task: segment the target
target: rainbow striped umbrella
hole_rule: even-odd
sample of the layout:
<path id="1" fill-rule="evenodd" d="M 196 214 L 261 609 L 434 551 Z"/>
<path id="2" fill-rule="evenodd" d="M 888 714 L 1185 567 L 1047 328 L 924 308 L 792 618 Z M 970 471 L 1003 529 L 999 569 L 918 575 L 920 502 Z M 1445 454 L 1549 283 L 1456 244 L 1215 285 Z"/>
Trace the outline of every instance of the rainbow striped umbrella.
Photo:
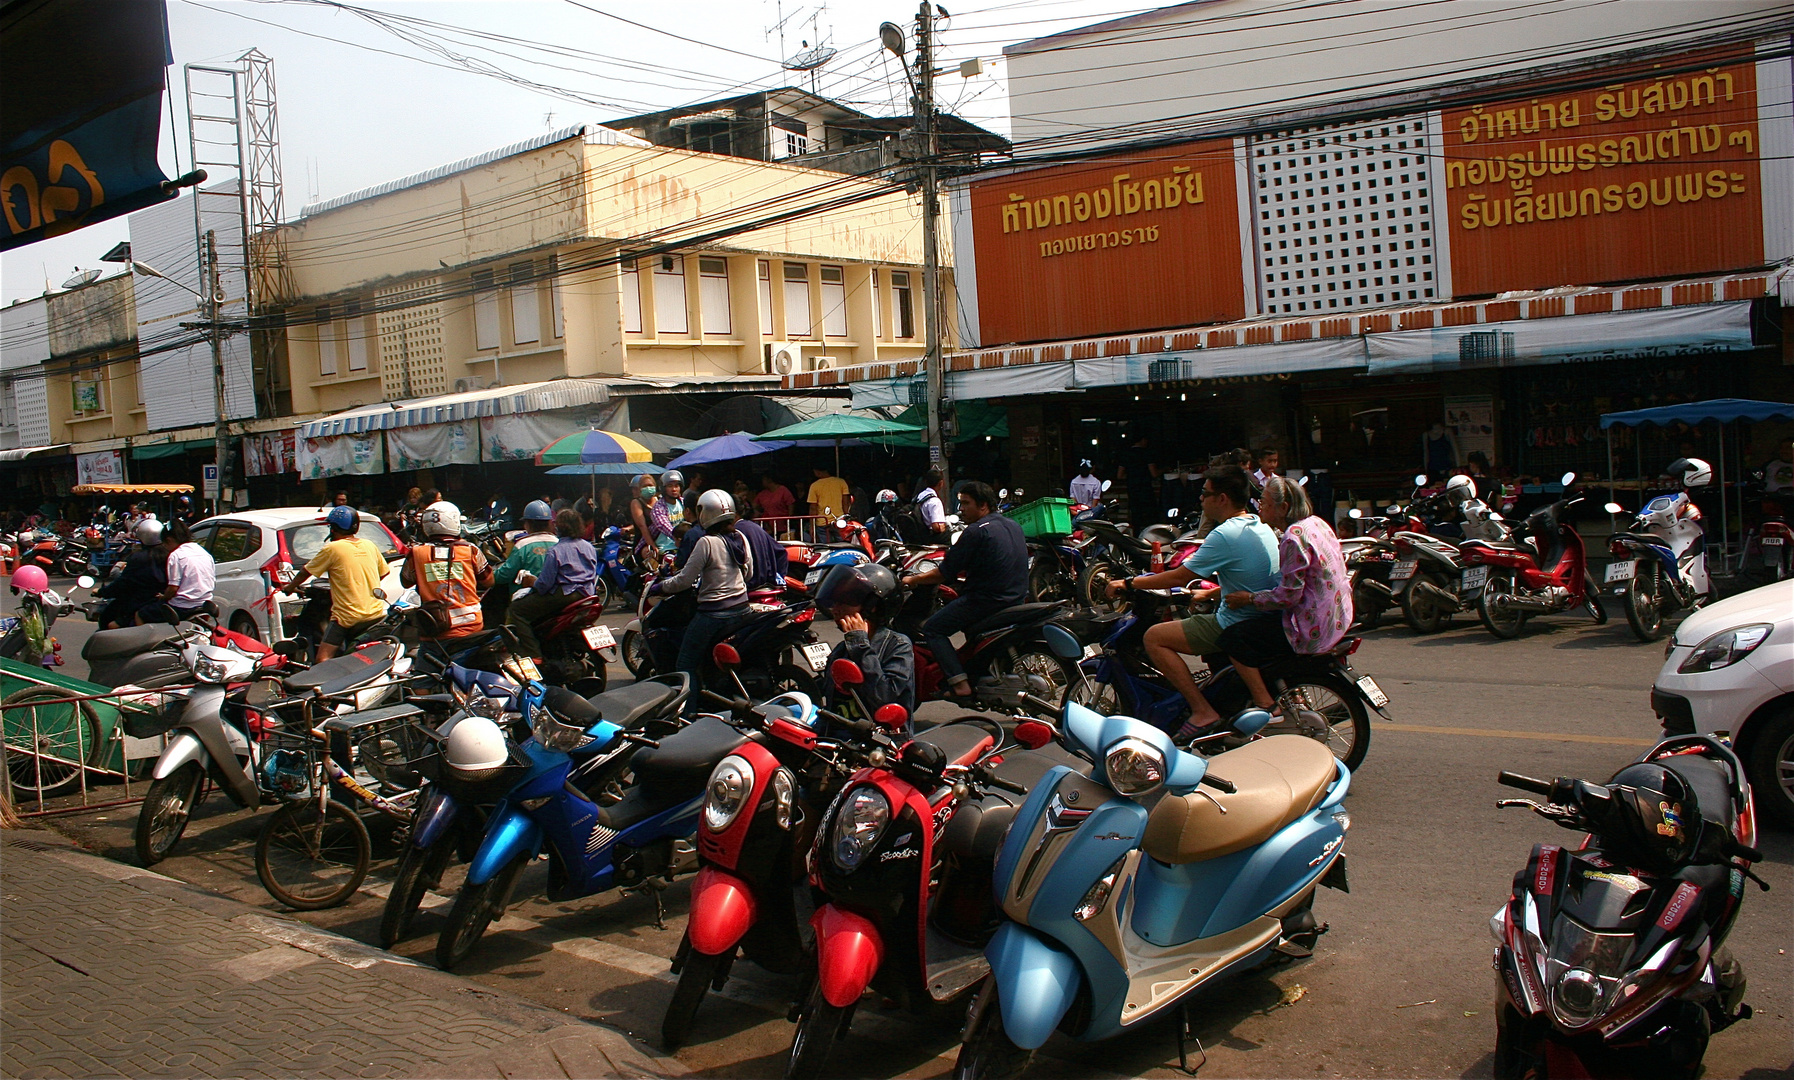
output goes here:
<path id="1" fill-rule="evenodd" d="M 536 454 L 535 460 L 538 465 L 551 466 L 608 463 L 646 463 L 652 461 L 652 451 L 629 437 L 606 431 L 594 429 L 569 435 L 557 440 Z"/>

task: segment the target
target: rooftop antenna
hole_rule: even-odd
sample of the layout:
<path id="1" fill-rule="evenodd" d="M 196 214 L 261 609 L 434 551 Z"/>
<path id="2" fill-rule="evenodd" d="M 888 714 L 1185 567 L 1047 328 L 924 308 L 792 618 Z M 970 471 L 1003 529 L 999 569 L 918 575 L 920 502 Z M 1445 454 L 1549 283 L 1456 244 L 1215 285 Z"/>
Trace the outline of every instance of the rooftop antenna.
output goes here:
<path id="1" fill-rule="evenodd" d="M 827 9 L 825 4 L 812 13 L 812 38 L 819 42 L 812 47 L 809 40 L 802 40 L 803 50 L 782 62 L 786 71 L 803 71 L 809 73 L 812 95 L 818 92 L 818 71 L 837 55 L 837 50 L 821 42 L 817 32 L 820 15 Z M 781 39 L 781 53 L 784 43 Z"/>

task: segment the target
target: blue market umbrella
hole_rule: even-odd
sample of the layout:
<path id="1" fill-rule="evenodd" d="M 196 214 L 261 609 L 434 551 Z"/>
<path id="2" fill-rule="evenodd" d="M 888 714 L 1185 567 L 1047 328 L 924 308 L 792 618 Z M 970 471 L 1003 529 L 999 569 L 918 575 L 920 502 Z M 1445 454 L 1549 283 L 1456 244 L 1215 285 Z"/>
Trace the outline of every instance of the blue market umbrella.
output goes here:
<path id="1" fill-rule="evenodd" d="M 806 440 L 781 444 L 762 442 L 745 433 L 731 433 L 702 441 L 687 452 L 669 463 L 668 468 L 682 469 L 689 467 L 743 459 L 774 452 L 792 447 L 828 447 L 837 445 L 834 440 Z M 850 440 L 848 445 L 861 445 L 860 440 Z"/>

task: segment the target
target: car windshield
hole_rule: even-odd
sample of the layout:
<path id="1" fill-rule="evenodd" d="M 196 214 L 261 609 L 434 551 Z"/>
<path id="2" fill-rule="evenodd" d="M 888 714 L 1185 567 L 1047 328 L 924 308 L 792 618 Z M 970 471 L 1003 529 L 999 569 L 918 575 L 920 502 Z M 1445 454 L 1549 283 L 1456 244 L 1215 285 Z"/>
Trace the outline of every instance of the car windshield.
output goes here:
<path id="1" fill-rule="evenodd" d="M 302 565 L 310 561 L 329 540 L 329 526 L 322 521 L 296 526 L 287 531 L 287 545 L 296 563 Z M 378 524 L 364 520 L 358 535 L 371 541 L 384 558 L 397 550 L 388 532 Z"/>

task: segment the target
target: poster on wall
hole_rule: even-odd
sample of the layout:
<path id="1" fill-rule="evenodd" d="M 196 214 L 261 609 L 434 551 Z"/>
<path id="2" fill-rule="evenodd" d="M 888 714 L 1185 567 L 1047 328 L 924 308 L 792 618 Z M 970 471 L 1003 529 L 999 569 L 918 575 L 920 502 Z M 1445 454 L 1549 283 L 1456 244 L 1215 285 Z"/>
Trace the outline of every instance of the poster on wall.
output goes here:
<path id="1" fill-rule="evenodd" d="M 383 434 L 379 431 L 363 434 L 328 437 L 323 439 L 300 439 L 298 447 L 298 469 L 303 479 L 319 479 L 341 475 L 376 475 L 386 471 Z"/>
<path id="2" fill-rule="evenodd" d="M 979 339 L 983 345 L 1118 333 L 1236 319 L 1245 316 L 1244 284 L 1240 259 L 1240 226 L 1234 141 L 1222 138 L 1017 173 L 971 184 L 969 192 Z"/>
<path id="3" fill-rule="evenodd" d="M 1576 284 L 1669 277 L 1752 267 L 1764 262 L 1756 63 L 1720 52 L 1661 60 L 1649 70 L 1619 69 L 1605 85 L 1569 92 L 1549 92 L 1443 113 L 1445 179 L 1452 290 L 1459 296 Z"/>
<path id="4" fill-rule="evenodd" d="M 536 453 L 557 439 L 582 428 L 564 413 L 544 414 L 508 414 L 480 418 L 481 460 L 488 462 L 532 459 Z"/>
<path id="5" fill-rule="evenodd" d="M 76 455 L 77 485 L 100 484 L 118 484 L 124 482 L 123 454 L 118 450 L 108 450 Z"/>
<path id="6" fill-rule="evenodd" d="M 468 420 L 437 424 L 418 425 L 391 429 L 386 434 L 392 469 L 398 471 L 424 469 L 453 464 L 478 464 L 480 460 L 480 433 L 475 421 Z"/>
<path id="7" fill-rule="evenodd" d="M 298 471 L 296 443 L 297 437 L 293 430 L 245 435 L 243 439 L 243 455 L 247 477 L 273 476 Z"/>
<path id="8" fill-rule="evenodd" d="M 1467 462 L 1471 452 L 1480 451 L 1488 462 L 1495 463 L 1494 402 L 1491 396 L 1459 396 L 1443 398 L 1444 423 L 1454 433 L 1458 447 L 1460 463 Z"/>

